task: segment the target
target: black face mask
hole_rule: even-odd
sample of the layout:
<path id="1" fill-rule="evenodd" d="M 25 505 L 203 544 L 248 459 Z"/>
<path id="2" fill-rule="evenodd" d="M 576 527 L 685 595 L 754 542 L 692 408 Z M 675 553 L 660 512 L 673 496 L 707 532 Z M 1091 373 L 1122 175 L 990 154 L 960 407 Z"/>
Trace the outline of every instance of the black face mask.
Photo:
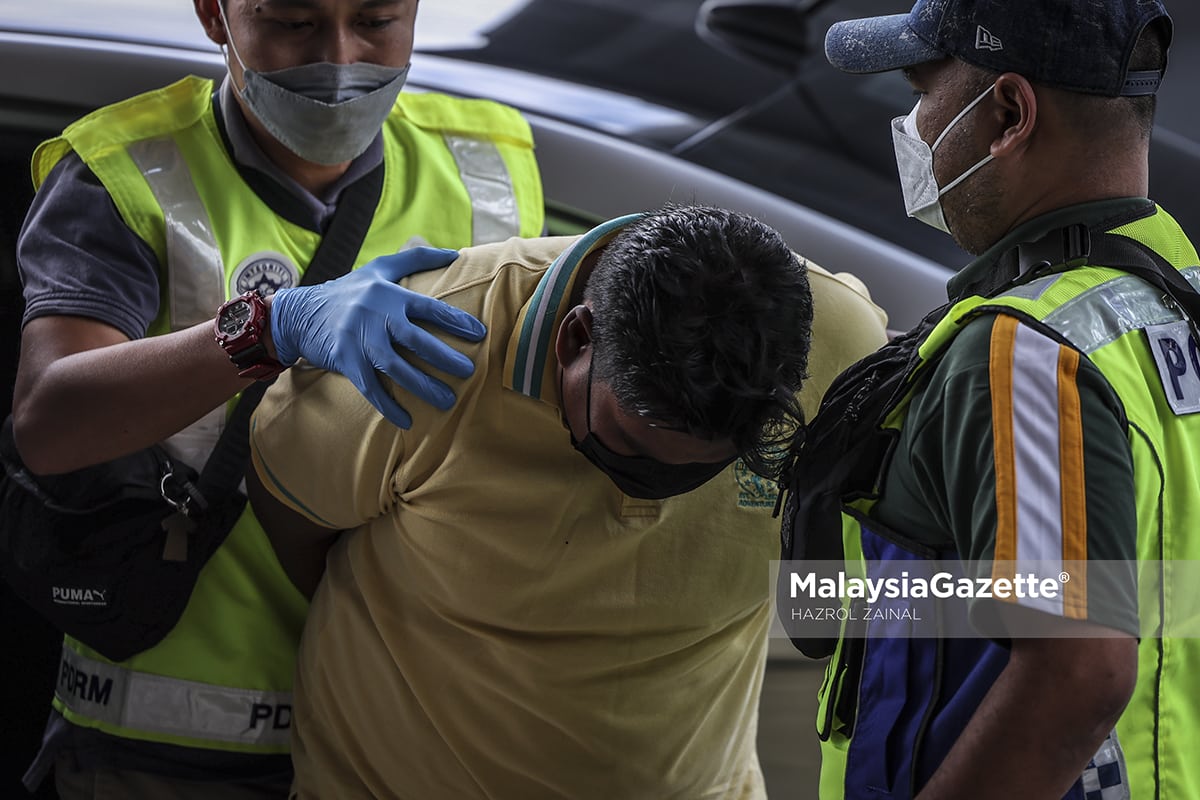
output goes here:
<path id="1" fill-rule="evenodd" d="M 589 364 L 586 409 L 587 434 L 582 441 L 576 440 L 569 424 L 567 426 L 573 447 L 610 478 L 620 491 L 632 498 L 658 500 L 692 491 L 722 472 L 737 456 L 732 456 L 720 462 L 696 462 L 684 464 L 667 464 L 646 456 L 629 456 L 614 453 L 595 437 L 590 427 L 592 383 L 591 363 Z M 560 372 L 560 396 L 565 404 Z"/>

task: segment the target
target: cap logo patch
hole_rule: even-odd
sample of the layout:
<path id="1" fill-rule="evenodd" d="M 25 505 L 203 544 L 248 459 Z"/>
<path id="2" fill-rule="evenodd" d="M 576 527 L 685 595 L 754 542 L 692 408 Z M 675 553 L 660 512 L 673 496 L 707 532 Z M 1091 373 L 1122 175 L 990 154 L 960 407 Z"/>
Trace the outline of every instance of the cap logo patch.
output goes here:
<path id="1" fill-rule="evenodd" d="M 1003 49 L 1002 41 L 982 26 L 978 26 L 975 46 L 977 50 L 983 50 L 998 51 Z"/>

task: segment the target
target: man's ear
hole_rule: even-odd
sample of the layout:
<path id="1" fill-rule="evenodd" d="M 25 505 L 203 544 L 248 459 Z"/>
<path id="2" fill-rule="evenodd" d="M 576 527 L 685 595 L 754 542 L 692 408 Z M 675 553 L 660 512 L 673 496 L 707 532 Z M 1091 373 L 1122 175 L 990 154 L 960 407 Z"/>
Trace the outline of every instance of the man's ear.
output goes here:
<path id="1" fill-rule="evenodd" d="M 1027 148 L 1037 126 L 1038 106 L 1036 91 L 1027 79 L 1015 73 L 1005 73 L 996 80 L 993 93 L 996 104 L 998 131 L 990 147 L 990 153 L 996 158 L 1012 157 Z"/>
<path id="2" fill-rule="evenodd" d="M 569 310 L 559 328 L 555 344 L 555 351 L 560 367 L 565 369 L 581 356 L 584 350 L 592 341 L 591 335 L 592 317 L 591 309 L 587 305 L 581 304 Z"/>
<path id="3" fill-rule="evenodd" d="M 200 21 L 208 38 L 216 44 L 222 46 L 228 44 L 228 37 L 225 24 L 220 12 L 219 2 L 228 2 L 228 0 L 193 0 L 196 16 Z"/>

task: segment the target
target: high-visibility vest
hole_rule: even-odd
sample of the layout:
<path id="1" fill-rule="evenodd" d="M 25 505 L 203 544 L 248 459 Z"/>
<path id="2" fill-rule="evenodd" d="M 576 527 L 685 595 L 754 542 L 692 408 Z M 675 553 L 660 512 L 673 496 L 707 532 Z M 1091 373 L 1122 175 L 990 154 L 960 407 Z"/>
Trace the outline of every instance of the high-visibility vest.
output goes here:
<path id="1" fill-rule="evenodd" d="M 1101 371 L 1123 403 L 1136 480 L 1138 561 L 1200 561 L 1200 536 L 1195 535 L 1194 522 L 1200 514 L 1200 413 L 1172 413 L 1145 329 L 1166 324 L 1187 325 L 1159 289 L 1121 270 L 1089 266 L 1038 278 L 997 297 L 971 297 L 958 302 L 920 345 L 921 361 L 909 375 L 932 368 L 962 327 L 982 314 L 1010 315 L 1069 342 Z M 832 658 L 820 696 L 817 726 L 822 743 L 821 798 L 910 798 L 938 767 L 1007 662 L 1008 651 L 983 638 L 874 638 L 868 635 L 857 643 L 843 636 Z M 1200 712 L 1195 676 L 1200 675 L 1200 639 L 1171 637 L 1143 636 L 1138 648 L 1138 679 L 1134 694 L 1118 724 L 1097 755 L 1096 763 L 1124 761 L 1131 796 L 1179 800 L 1200 797 L 1200 763 L 1191 746 L 1200 731 Z M 953 551 L 935 552 L 899 543 L 896 536 L 877 528 L 870 515 L 875 499 L 852 501 L 843 515 L 847 560 L 874 580 L 900 573 L 915 560 L 942 561 L 959 558 Z M 1156 214 L 1109 231 L 1135 239 L 1166 257 L 1194 287 L 1200 286 L 1200 259 L 1173 219 L 1160 208 Z M 1171 603 L 1148 607 L 1143 601 L 1142 628 L 1172 631 Z M 940 605 L 942 614 L 961 613 L 962 620 L 938 616 L 939 626 L 967 626 L 964 603 Z M 1163 597 L 1194 591 L 1194 587 L 1175 584 L 1169 571 L 1161 576 Z M 883 425 L 897 430 L 904 425 L 908 398 L 899 402 Z M 1076 800 L 1090 796 L 1079 781 L 1065 797 Z"/>
<path id="2" fill-rule="evenodd" d="M 293 665 L 307 604 L 282 571 L 262 529 L 248 510 L 204 568 L 181 620 L 158 645 L 117 664 L 68 637 L 65 641 L 53 706 L 71 723 L 125 739 L 235 753 L 276 754 L 288 752 Z M 223 143 L 213 111 L 213 82 L 190 76 L 172 85 L 95 111 L 37 149 L 31 170 L 38 186 L 64 154 L 76 152 L 107 189 L 124 221 L 158 255 L 163 302 L 148 335 L 172 332 L 209 320 L 226 298 L 264 284 L 274 289 L 297 283 L 322 237 L 274 212 L 243 180 Z M 385 181 L 375 215 L 353 267 L 401 248 L 416 236 L 430 245 L 455 249 L 516 236 L 540 236 L 545 216 L 530 127 L 515 110 L 489 101 L 403 93 L 383 128 Z M 230 402 L 167 441 L 166 446 L 199 468 L 215 445 Z"/>

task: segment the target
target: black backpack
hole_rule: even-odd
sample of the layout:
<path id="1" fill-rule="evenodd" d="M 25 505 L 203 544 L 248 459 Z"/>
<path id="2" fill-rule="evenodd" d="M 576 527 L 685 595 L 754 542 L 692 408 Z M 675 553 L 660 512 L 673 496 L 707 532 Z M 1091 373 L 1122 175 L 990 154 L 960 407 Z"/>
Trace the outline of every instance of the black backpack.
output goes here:
<path id="1" fill-rule="evenodd" d="M 837 570 L 844 559 L 841 518 L 843 503 L 873 492 L 896 438 L 879 425 L 906 393 L 907 378 L 919 361 L 918 346 L 950 309 L 950 303 L 930 313 L 921 323 L 841 373 L 825 393 L 819 411 L 794 442 L 782 485 L 781 560 L 807 562 L 804 569 L 820 573 L 822 567 Z M 839 622 L 807 622 L 804 630 L 814 632 L 810 638 L 792 637 L 793 645 L 811 659 L 832 655 L 837 643 Z M 779 572 L 778 598 L 786 597 L 787 565 Z M 820 579 L 836 575 L 817 574 Z"/>

